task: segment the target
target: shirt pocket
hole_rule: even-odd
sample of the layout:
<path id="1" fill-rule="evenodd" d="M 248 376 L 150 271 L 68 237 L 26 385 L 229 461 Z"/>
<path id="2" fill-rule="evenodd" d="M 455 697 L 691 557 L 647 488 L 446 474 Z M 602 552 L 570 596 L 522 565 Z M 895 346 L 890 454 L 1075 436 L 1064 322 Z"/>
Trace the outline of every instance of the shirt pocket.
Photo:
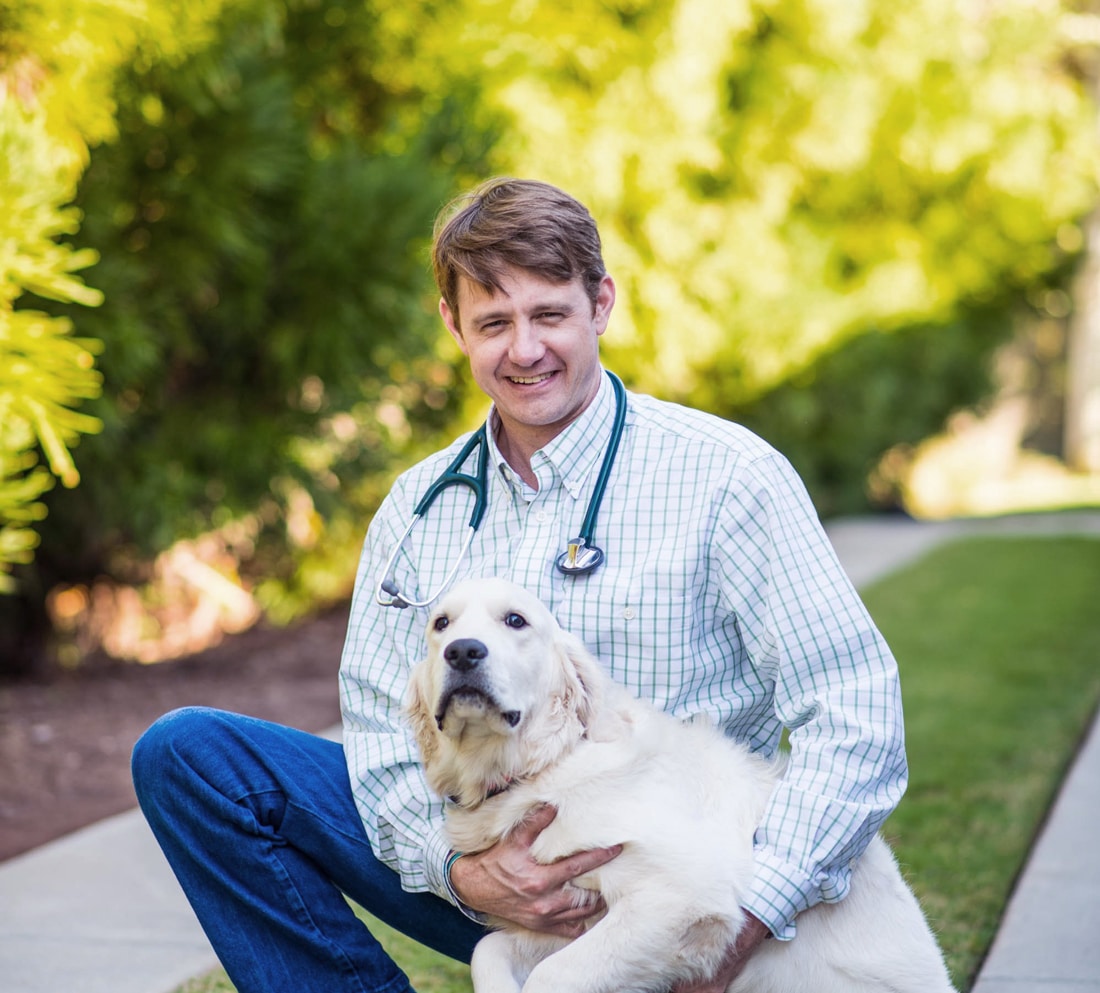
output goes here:
<path id="1" fill-rule="evenodd" d="M 654 555 L 617 565 L 608 562 L 584 579 L 567 578 L 562 604 L 557 612 L 560 624 L 581 638 L 613 678 L 638 695 L 650 698 L 661 705 L 678 697 L 692 659 L 692 639 L 697 628 L 695 610 L 698 600 L 697 576 L 684 563 Z"/>

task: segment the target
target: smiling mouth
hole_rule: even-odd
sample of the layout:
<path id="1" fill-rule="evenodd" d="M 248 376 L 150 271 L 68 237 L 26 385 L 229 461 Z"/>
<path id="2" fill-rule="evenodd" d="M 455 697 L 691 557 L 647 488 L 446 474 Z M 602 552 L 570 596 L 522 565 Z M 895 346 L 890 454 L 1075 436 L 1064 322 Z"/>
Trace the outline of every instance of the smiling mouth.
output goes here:
<path id="1" fill-rule="evenodd" d="M 512 376 L 506 377 L 509 382 L 518 385 L 536 385 L 549 379 L 556 374 L 551 372 L 533 376 Z"/>

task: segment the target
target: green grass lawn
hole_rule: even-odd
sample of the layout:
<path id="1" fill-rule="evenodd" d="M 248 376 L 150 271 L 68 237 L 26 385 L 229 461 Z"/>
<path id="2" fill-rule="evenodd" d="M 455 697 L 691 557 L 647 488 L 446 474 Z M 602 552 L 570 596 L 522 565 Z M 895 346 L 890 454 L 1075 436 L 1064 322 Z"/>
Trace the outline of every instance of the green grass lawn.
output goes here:
<path id="1" fill-rule="evenodd" d="M 1014 880 L 1100 696 L 1100 541 L 1070 538 L 978 538 L 943 546 L 920 562 L 864 591 L 865 602 L 895 651 L 902 675 L 911 777 L 909 793 L 885 830 L 940 939 L 957 986 L 967 990 L 992 938 Z M 423 993 L 469 993 L 467 970 L 385 929 L 379 936 Z M 234 987 L 217 972 L 185 986 L 179 993 L 228 993 Z"/>
<path id="2" fill-rule="evenodd" d="M 1016 875 L 1100 697 L 1100 542 L 1086 539 L 971 539 L 943 547 L 921 562 L 865 592 L 865 601 L 897 654 L 902 675 L 911 777 L 908 795 L 885 829 L 940 938 L 958 987 L 967 989 L 992 937 Z"/>

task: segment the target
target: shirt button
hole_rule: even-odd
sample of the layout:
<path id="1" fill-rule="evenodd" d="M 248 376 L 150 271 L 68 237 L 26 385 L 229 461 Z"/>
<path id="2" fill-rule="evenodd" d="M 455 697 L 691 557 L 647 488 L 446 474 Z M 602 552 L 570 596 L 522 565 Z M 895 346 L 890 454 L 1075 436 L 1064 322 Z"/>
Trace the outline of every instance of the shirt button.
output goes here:
<path id="1" fill-rule="evenodd" d="M 547 514 L 543 511 L 539 510 L 535 515 L 535 518 L 538 523 L 545 523 L 547 519 Z"/>
<path id="2" fill-rule="evenodd" d="M 635 616 L 635 610 L 630 607 L 626 607 L 622 613 L 622 617 L 626 620 L 632 620 Z"/>

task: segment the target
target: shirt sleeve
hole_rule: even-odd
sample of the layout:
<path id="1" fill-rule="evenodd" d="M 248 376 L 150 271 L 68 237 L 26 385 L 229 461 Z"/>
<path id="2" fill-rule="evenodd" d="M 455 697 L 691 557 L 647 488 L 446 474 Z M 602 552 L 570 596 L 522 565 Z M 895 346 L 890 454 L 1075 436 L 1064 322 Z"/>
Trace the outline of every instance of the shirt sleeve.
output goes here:
<path id="1" fill-rule="evenodd" d="M 746 907 L 783 940 L 794 937 L 797 914 L 819 902 L 837 902 L 848 892 L 853 864 L 900 800 L 908 781 L 898 674 L 895 660 L 838 561 L 799 477 L 781 455 L 774 453 L 755 461 L 729 498 L 714 550 L 729 608 L 735 614 L 745 649 L 759 675 L 773 686 L 776 716 L 789 730 L 790 756 L 786 774 L 773 794 L 755 838 L 756 878 Z"/>
<path id="2" fill-rule="evenodd" d="M 375 600 L 375 590 L 389 553 L 404 526 L 398 487 L 384 502 L 370 525 L 359 565 L 340 670 L 340 695 L 344 729 L 343 740 L 352 792 L 374 855 L 400 875 L 402 888 L 412 892 L 430 891 L 458 905 L 443 875 L 449 849 L 443 833 L 443 804 L 428 787 L 420 766 L 418 750 L 400 712 L 410 671 L 422 650 L 425 609 L 380 607 Z"/>

